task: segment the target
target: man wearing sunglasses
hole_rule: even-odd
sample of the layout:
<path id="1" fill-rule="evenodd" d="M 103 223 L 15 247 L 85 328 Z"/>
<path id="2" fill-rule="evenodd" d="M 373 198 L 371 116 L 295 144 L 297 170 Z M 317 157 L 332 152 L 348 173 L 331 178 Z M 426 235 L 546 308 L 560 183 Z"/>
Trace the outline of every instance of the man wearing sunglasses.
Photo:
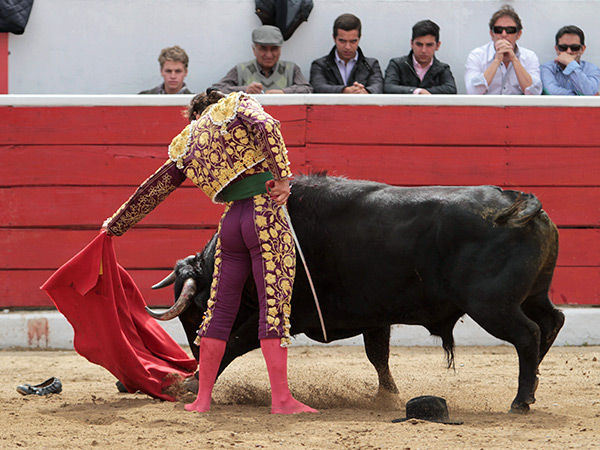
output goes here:
<path id="1" fill-rule="evenodd" d="M 561 27 L 555 38 L 555 48 L 557 56 L 554 61 L 547 62 L 541 66 L 541 76 L 545 94 L 554 95 L 597 95 L 600 81 L 600 68 L 589 62 L 581 61 L 581 57 L 586 48 L 584 32 L 578 27 L 573 25 Z"/>
<path id="2" fill-rule="evenodd" d="M 542 90 L 539 62 L 538 58 L 534 52 L 523 47 L 517 45 L 517 41 L 522 35 L 522 23 L 516 11 L 510 5 L 505 5 L 494 13 L 489 23 L 491 42 L 470 52 L 465 67 L 465 82 L 467 94 L 508 95 L 539 95 Z"/>

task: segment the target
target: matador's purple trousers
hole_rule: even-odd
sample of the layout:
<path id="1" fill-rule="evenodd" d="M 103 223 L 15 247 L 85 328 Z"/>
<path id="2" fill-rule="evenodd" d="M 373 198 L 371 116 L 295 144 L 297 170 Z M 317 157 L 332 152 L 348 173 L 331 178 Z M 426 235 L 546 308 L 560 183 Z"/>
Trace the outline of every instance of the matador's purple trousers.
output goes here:
<path id="1" fill-rule="evenodd" d="M 239 308 L 243 287 L 251 271 L 256 284 L 259 302 L 259 318 L 258 339 L 280 337 L 282 346 L 289 345 L 289 329 L 290 303 L 295 273 L 295 247 L 284 212 L 266 193 L 246 199 L 228 203 L 219 225 L 217 245 L 215 252 L 215 264 L 210 296 L 204 319 L 198 331 L 200 337 L 209 337 L 224 340 L 228 339 Z"/>

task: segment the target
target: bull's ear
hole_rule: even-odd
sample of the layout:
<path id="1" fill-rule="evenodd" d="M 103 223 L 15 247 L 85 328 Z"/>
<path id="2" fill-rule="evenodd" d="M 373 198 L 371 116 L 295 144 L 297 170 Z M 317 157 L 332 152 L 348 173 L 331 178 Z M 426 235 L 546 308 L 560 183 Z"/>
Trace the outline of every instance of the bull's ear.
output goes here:
<path id="1" fill-rule="evenodd" d="M 197 276 L 197 278 L 201 278 L 202 277 L 204 272 L 203 267 L 204 258 L 203 258 L 201 253 L 196 253 L 195 255 L 191 255 L 188 257 L 190 266 L 194 268 L 194 271 Z"/>

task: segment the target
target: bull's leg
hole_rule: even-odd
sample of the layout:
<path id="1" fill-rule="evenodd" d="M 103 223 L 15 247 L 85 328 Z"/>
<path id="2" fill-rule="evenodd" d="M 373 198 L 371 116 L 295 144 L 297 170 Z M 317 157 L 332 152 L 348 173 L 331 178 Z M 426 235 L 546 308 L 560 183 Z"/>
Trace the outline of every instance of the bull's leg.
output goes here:
<path id="1" fill-rule="evenodd" d="M 389 368 L 389 355 L 390 327 L 387 326 L 368 332 L 363 333 L 366 354 L 369 360 L 373 365 L 377 372 L 379 380 L 379 385 L 378 394 L 389 393 L 397 394 L 399 392 Z"/>
<path id="2" fill-rule="evenodd" d="M 540 358 L 540 329 L 538 325 L 526 316 L 520 308 L 509 310 L 504 306 L 496 308 L 487 308 L 476 311 L 468 311 L 469 315 L 485 330 L 497 338 L 509 342 L 515 346 L 519 361 L 519 385 L 517 394 L 511 405 L 510 413 L 526 413 L 529 409 L 529 405 L 535 402 L 535 392 L 538 382 L 537 369 Z M 501 305 L 501 302 L 490 301 L 487 305 Z"/>
<path id="3" fill-rule="evenodd" d="M 552 305 L 546 293 L 530 297 L 524 302 L 523 307 L 525 314 L 539 326 L 541 332 L 540 343 L 540 363 L 552 345 L 564 323 L 565 318 L 563 313 Z"/>

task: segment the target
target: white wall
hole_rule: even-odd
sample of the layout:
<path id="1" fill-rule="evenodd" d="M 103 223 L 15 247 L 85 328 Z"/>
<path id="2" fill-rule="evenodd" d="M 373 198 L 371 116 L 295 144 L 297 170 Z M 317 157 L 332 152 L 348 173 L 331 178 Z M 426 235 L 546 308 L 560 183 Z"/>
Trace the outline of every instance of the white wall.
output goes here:
<path id="1" fill-rule="evenodd" d="M 261 22 L 254 13 L 254 0 L 35 0 L 28 25 L 23 35 L 9 35 L 9 94 L 128 94 L 152 87 L 161 82 L 157 59 L 160 48 L 177 44 L 185 48 L 191 58 L 187 84 L 192 91 L 199 92 L 220 78 L 235 64 L 252 58 L 250 34 Z M 412 24 L 427 17 L 440 25 L 442 45 L 437 57 L 452 67 L 460 94 L 464 92 L 464 64 L 469 50 L 488 41 L 488 18 L 504 3 L 512 4 L 522 18 L 524 29 L 520 44 L 536 52 L 542 63 L 554 58 L 554 35 L 562 25 L 576 24 L 585 31 L 588 48 L 584 58 L 600 65 L 600 0 L 574 1 L 548 0 L 512 1 L 480 0 L 361 0 L 314 0 L 315 5 L 310 17 L 283 46 L 282 59 L 295 60 L 308 79 L 311 61 L 327 53 L 333 44 L 331 35 L 333 21 L 339 14 L 350 12 L 359 16 L 364 24 L 361 46 L 367 55 L 378 58 L 384 71 L 390 58 L 408 53 Z"/>

